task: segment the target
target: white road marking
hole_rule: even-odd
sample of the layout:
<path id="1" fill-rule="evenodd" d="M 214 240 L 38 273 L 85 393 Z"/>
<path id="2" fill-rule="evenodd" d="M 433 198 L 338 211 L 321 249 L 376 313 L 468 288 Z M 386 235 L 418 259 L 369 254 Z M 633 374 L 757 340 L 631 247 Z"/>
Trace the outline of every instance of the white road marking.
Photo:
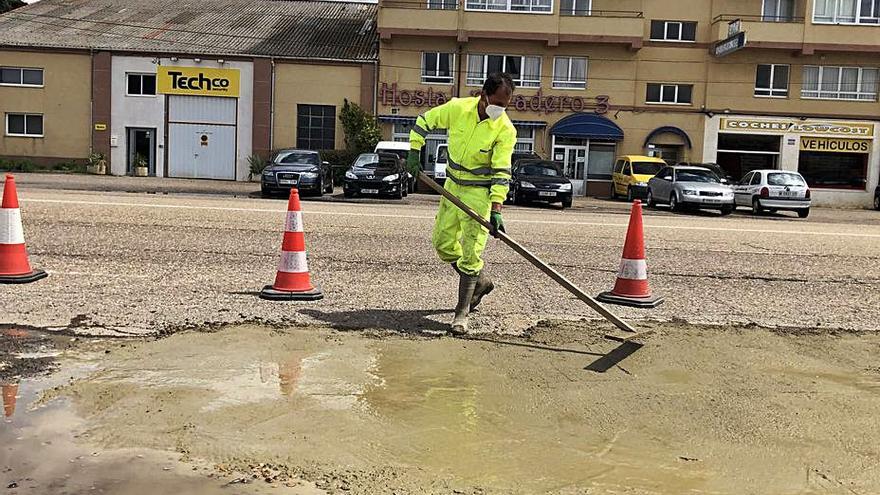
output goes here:
<path id="1" fill-rule="evenodd" d="M 286 207 L 277 209 L 180 205 L 115 202 L 59 200 L 43 199 L 20 199 L 20 202 L 29 203 L 73 204 L 99 206 L 115 206 L 147 208 L 243 212 L 280 213 L 286 212 Z M 805 235 L 835 237 L 880 238 L 880 234 L 848 232 L 825 232 L 793 230 L 711 227 L 654 224 L 650 222 L 644 222 L 647 228 L 692 231 L 725 232 L 795 235 Z M 435 216 L 373 213 L 339 212 L 308 210 L 304 216 L 315 215 L 365 217 L 403 219 L 433 220 Z M 506 219 L 505 223 L 576 226 L 609 227 L 627 228 L 628 224 L 624 223 L 612 223 L 564 221 Z"/>

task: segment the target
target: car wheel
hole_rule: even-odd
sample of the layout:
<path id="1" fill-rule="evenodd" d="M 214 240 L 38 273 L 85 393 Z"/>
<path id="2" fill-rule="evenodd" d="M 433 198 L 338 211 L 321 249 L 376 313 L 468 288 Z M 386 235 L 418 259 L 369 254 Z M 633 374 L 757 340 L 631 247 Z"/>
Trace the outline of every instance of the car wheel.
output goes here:
<path id="1" fill-rule="evenodd" d="M 616 185 L 612 183 L 612 187 L 611 198 L 616 200 L 617 198 L 618 200 L 619 196 L 617 192 Z"/>
<path id="2" fill-rule="evenodd" d="M 261 197 L 264 198 L 270 198 L 271 196 L 271 192 L 265 189 L 261 189 Z"/>
<path id="3" fill-rule="evenodd" d="M 673 211 L 678 211 L 681 209 L 678 201 L 677 196 L 674 192 L 670 197 L 669 202 L 670 210 Z"/>
<path id="4" fill-rule="evenodd" d="M 648 188 L 646 199 L 646 203 L 648 207 L 654 207 L 656 206 L 656 202 L 654 200 L 652 191 Z"/>
<path id="5" fill-rule="evenodd" d="M 331 194 L 334 192 L 334 188 L 332 176 L 330 176 L 329 181 L 329 183 L 324 191 L 325 192 Z"/>
<path id="6" fill-rule="evenodd" d="M 797 212 L 799 218 L 807 218 L 809 215 L 810 211 L 809 207 L 804 209 L 799 209 Z"/>
<path id="7" fill-rule="evenodd" d="M 732 214 L 734 210 L 734 206 L 726 206 L 721 209 L 721 215 L 723 216 L 727 216 Z"/>
<path id="8" fill-rule="evenodd" d="M 567 198 L 562 201 L 562 208 L 564 209 L 573 207 L 572 206 L 572 198 Z"/>
<path id="9" fill-rule="evenodd" d="M 626 199 L 627 197 L 627 202 L 632 203 L 634 200 L 634 193 L 632 187 L 628 187 L 627 190 L 627 194 Z"/>
<path id="10" fill-rule="evenodd" d="M 758 215 L 762 213 L 763 212 L 763 208 L 761 207 L 759 198 L 755 197 L 752 202 L 752 214 L 754 215 Z"/>
<path id="11" fill-rule="evenodd" d="M 874 200 L 874 209 L 876 210 L 880 210 L 880 195 L 875 195 Z"/>
<path id="12" fill-rule="evenodd" d="M 355 195 L 356 194 L 352 191 L 343 190 L 343 196 L 346 198 L 353 198 Z"/>
<path id="13" fill-rule="evenodd" d="M 518 192 L 514 192 L 513 204 L 516 205 L 521 205 L 525 202 L 524 201 Z"/>

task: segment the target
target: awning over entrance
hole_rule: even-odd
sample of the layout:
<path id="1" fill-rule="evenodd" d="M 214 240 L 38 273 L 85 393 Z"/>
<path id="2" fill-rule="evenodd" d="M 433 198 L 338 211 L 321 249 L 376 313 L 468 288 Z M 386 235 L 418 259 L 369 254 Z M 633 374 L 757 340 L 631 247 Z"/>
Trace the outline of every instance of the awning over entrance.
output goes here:
<path id="1" fill-rule="evenodd" d="M 552 126 L 550 133 L 555 136 L 573 138 L 596 139 L 620 141 L 624 139 L 624 133 L 622 129 L 609 119 L 598 115 L 587 113 L 574 113 L 562 119 Z"/>
<path id="2" fill-rule="evenodd" d="M 692 143 L 687 133 L 678 127 L 670 126 L 662 126 L 649 133 L 645 140 L 644 147 L 648 147 L 656 137 L 662 134 L 667 134 L 667 133 L 676 135 L 680 137 L 688 148 L 688 149 L 692 149 Z"/>

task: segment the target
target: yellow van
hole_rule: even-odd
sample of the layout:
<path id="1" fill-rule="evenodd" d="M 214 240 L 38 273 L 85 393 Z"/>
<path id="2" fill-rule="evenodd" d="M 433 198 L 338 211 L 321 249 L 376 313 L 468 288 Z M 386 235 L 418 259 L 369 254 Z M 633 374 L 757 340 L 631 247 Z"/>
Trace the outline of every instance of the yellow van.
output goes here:
<path id="1" fill-rule="evenodd" d="M 637 198 L 644 198 L 647 194 L 647 181 L 668 164 L 660 158 L 636 155 L 619 156 L 613 169 L 612 182 L 613 180 L 612 197 L 616 199 L 622 196 L 626 197 L 629 202 Z"/>

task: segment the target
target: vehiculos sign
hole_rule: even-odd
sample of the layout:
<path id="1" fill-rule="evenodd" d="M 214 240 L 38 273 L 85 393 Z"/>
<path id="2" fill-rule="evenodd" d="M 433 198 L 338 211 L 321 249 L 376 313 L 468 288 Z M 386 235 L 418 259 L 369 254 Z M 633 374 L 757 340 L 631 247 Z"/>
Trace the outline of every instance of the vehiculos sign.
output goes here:
<path id="1" fill-rule="evenodd" d="M 727 131 L 773 133 L 815 134 L 819 135 L 873 137 L 874 133 L 874 125 L 869 123 L 835 122 L 808 122 L 796 120 L 764 120 L 740 118 L 722 118 L 720 124 L 720 131 Z"/>
<path id="2" fill-rule="evenodd" d="M 824 138 L 808 137 L 802 137 L 800 149 L 803 151 L 828 152 L 845 153 L 854 153 L 865 154 L 870 153 L 873 142 L 873 140 L 859 139 Z"/>
<path id="3" fill-rule="evenodd" d="M 159 92 L 163 94 L 208 96 L 231 97 L 238 97 L 240 89 L 240 71 L 236 69 L 217 69 L 205 68 L 160 66 L 157 75 L 157 87 Z"/>

